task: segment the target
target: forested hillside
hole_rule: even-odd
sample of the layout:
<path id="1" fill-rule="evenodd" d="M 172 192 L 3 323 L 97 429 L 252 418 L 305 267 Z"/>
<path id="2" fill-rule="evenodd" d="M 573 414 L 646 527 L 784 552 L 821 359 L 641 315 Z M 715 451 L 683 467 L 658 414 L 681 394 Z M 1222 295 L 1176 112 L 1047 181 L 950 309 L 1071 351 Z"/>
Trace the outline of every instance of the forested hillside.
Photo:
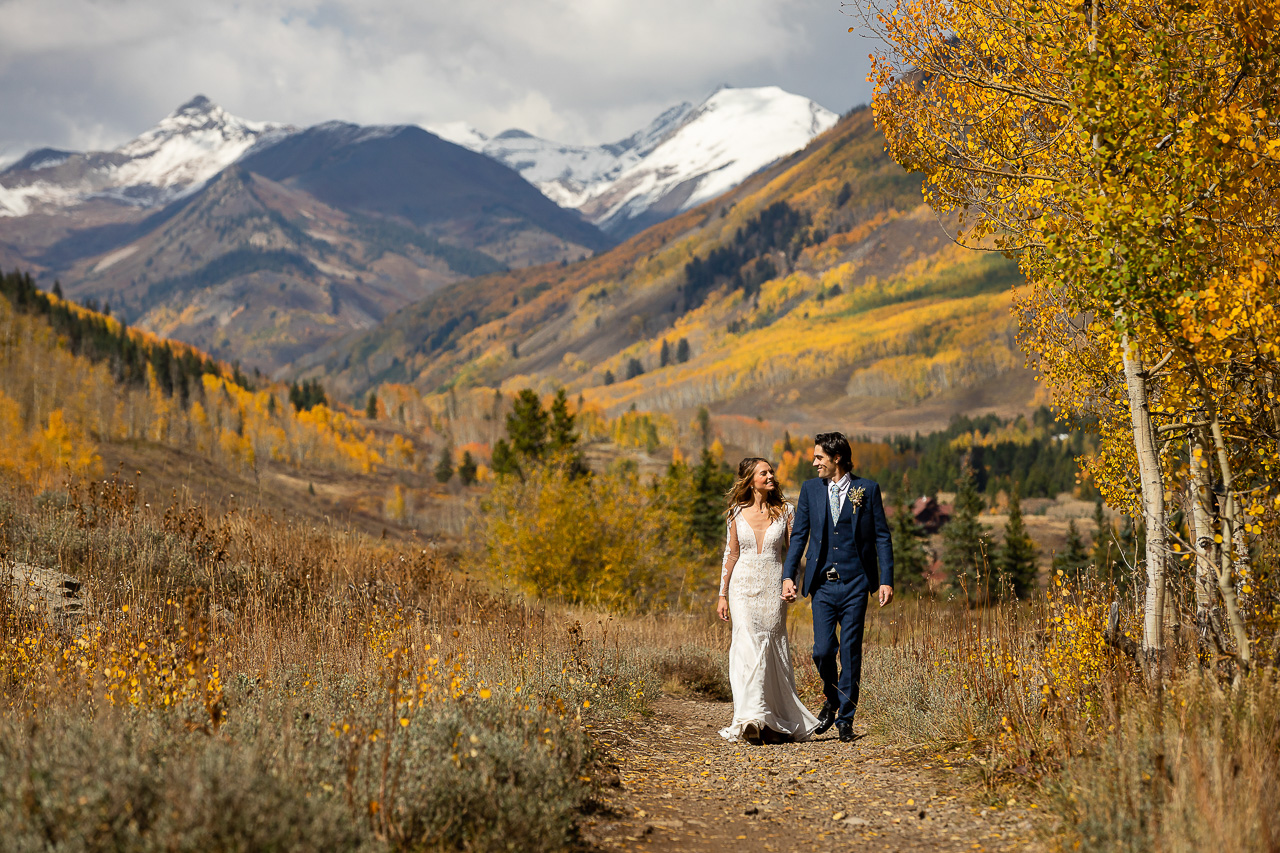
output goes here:
<path id="1" fill-rule="evenodd" d="M 353 397 L 384 383 L 408 383 L 427 393 L 474 386 L 549 391 L 560 385 L 611 413 L 628 409 L 685 411 L 705 405 L 718 414 L 741 413 L 799 427 L 837 423 L 852 431 L 903 432 L 944 428 L 955 412 L 1014 414 L 1030 410 L 1034 392 L 1013 340 L 1012 291 L 1020 280 L 1014 265 L 999 255 L 962 251 L 920 201 L 920 181 L 889 161 L 868 109 L 853 112 L 806 148 L 709 204 L 649 229 L 618 248 L 578 263 L 501 273 L 453 285 L 391 316 L 378 326 L 295 364 L 297 375 L 325 376 L 331 387 Z"/>
<path id="2" fill-rule="evenodd" d="M 237 494 L 285 511 L 314 517 L 339 516 L 364 528 L 409 527 L 431 506 L 438 526 L 460 525 L 460 497 L 436 488 L 423 464 L 442 438 L 423 426 L 410 433 L 368 419 L 342 405 L 331 403 L 318 384 L 288 386 L 219 362 L 194 348 L 132 329 L 117 320 L 39 290 L 29 275 L 11 272 L 0 279 L 0 474 L 46 491 L 122 468 L 125 475 L 141 474 L 147 493 L 158 499 L 175 488 L 216 504 Z"/>

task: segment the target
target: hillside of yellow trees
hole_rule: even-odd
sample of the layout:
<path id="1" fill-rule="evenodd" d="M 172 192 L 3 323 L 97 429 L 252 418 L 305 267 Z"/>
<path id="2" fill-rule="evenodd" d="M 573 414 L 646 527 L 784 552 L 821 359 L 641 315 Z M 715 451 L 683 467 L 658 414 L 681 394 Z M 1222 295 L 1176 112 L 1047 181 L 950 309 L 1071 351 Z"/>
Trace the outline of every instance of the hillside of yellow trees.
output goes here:
<path id="1" fill-rule="evenodd" d="M 295 388 L 257 376 L 252 379 L 188 346 L 155 337 L 36 288 L 30 276 L 17 272 L 0 276 L 0 475 L 28 483 L 37 490 L 58 490 L 66 483 L 109 474 L 112 468 L 143 471 L 153 492 L 176 486 L 201 488 L 216 499 L 253 489 L 272 491 L 272 503 L 318 516 L 343 512 L 367 523 L 406 522 L 404 502 L 425 504 L 439 499 L 426 484 L 423 463 L 439 436 L 420 426 L 411 433 L 319 398 L 303 399 Z M 166 468 L 176 472 L 169 478 L 159 476 Z"/>
<path id="2" fill-rule="evenodd" d="M 772 166 L 715 201 L 649 229 L 618 248 L 575 264 L 538 267 L 463 281 L 389 317 L 384 323 L 293 365 L 296 376 L 323 376 L 327 386 L 353 400 L 380 386 L 409 385 L 426 394 L 471 388 L 552 390 L 561 386 L 611 417 L 629 410 L 689 412 L 704 406 L 719 415 L 747 415 L 804 429 L 837 423 L 852 431 L 890 433 L 941 428 L 956 413 L 997 412 L 1008 415 L 1029 409 L 1036 391 L 1014 340 L 1013 292 L 1020 279 L 1015 265 L 997 253 L 977 254 L 954 245 L 946 228 L 921 201 L 920 181 L 890 161 L 869 109 L 854 111 L 804 150 Z"/>

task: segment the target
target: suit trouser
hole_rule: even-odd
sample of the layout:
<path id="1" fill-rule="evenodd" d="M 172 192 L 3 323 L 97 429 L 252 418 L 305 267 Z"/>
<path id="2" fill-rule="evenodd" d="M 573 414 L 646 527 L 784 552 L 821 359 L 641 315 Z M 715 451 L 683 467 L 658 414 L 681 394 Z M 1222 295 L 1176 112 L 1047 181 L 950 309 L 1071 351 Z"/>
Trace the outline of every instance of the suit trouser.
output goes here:
<path id="1" fill-rule="evenodd" d="M 834 581 L 823 578 L 812 594 L 812 606 L 814 633 L 813 659 L 822 680 L 827 701 L 838 709 L 837 723 L 852 722 L 858 701 L 862 662 L 862 650 L 865 615 L 868 604 L 868 581 L 863 571 L 856 571 L 856 578 Z M 837 624 L 840 632 L 838 640 L 836 633 Z"/>

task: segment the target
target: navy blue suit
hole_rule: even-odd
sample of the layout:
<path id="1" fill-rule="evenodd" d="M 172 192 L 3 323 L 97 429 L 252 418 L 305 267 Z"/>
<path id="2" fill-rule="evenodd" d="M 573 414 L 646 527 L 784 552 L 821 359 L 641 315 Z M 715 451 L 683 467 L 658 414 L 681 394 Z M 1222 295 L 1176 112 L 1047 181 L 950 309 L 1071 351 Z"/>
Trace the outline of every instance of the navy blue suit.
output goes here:
<path id="1" fill-rule="evenodd" d="M 828 480 L 816 478 L 803 483 L 797 502 L 783 577 L 799 584 L 802 595 L 812 597 L 814 636 L 813 659 L 821 677 L 827 701 L 837 708 L 837 723 L 851 722 L 857 707 L 861 670 L 864 623 L 869 593 L 876 592 L 881 585 L 893 585 L 893 559 L 891 537 L 879 485 L 868 479 L 854 477 L 837 522 L 832 521 L 828 493 Z M 851 498 L 862 487 L 862 502 L 854 511 Z M 801 558 L 808 545 L 802 584 L 798 580 Z M 832 568 L 839 577 L 834 581 L 827 577 Z"/>

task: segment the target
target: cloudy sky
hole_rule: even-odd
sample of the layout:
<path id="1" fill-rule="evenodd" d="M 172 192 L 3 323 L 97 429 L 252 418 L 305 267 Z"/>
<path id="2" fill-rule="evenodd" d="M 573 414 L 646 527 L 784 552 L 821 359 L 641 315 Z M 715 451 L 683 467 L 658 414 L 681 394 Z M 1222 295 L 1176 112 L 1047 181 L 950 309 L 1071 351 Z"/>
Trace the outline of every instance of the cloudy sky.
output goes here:
<path id="1" fill-rule="evenodd" d="M 0 0 L 0 163 L 35 146 L 81 149 L 109 149 L 133 137 L 198 92 L 243 117 L 304 125 L 335 118 L 369 124 L 466 122 L 490 134 L 513 126 L 565 142 L 597 143 L 622 138 L 674 103 L 700 100 L 721 83 L 737 86 L 780 85 L 840 112 L 869 99 L 866 41 L 846 31 L 857 21 L 842 12 L 838 0 L 368 0 Z"/>

